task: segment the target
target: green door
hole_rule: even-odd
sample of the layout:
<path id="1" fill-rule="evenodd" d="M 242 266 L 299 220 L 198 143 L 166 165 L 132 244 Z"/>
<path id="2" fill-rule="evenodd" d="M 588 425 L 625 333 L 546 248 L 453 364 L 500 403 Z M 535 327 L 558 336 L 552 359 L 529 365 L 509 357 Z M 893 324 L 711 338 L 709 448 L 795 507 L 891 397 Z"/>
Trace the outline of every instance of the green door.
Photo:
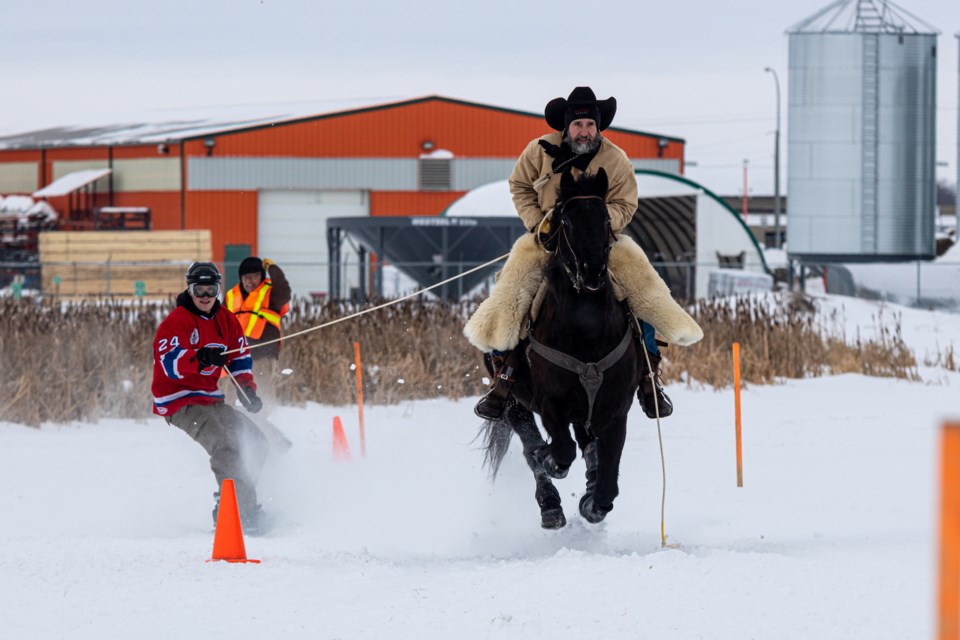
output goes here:
<path id="1" fill-rule="evenodd" d="M 226 244 L 225 248 L 224 271 L 223 275 L 224 285 L 224 292 L 228 291 L 239 283 L 238 269 L 240 264 L 243 260 L 251 255 L 251 246 L 248 244 Z"/>

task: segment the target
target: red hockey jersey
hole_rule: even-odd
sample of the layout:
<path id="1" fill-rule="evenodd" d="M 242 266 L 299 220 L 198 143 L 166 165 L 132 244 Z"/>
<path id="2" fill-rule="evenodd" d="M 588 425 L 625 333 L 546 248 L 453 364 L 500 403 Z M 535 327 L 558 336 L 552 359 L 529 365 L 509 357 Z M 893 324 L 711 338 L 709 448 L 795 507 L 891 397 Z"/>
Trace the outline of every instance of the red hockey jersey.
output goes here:
<path id="1" fill-rule="evenodd" d="M 240 385 L 257 390 L 252 373 L 252 361 L 241 326 L 235 315 L 218 303 L 212 317 L 205 317 L 192 312 L 182 304 L 176 307 L 158 328 L 154 343 L 154 365 L 152 387 L 154 413 L 162 416 L 171 415 L 184 406 L 190 404 L 210 405 L 224 400 L 224 394 L 218 388 L 221 366 L 201 367 L 196 358 L 196 351 L 205 346 L 221 346 L 228 350 L 242 348 L 239 352 L 228 355 L 227 367 Z"/>

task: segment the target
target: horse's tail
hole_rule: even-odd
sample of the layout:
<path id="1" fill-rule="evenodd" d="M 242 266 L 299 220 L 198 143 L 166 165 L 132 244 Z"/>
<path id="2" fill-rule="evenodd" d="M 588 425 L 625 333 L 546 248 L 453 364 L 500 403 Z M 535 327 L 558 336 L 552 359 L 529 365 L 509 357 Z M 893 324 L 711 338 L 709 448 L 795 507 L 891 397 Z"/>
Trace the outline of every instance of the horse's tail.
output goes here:
<path id="1" fill-rule="evenodd" d="M 513 431 L 506 417 L 506 413 L 498 420 L 484 420 L 477 437 L 482 439 L 482 445 L 484 452 L 484 459 L 483 466 L 489 470 L 491 479 L 495 479 L 503 459 L 508 451 Z"/>

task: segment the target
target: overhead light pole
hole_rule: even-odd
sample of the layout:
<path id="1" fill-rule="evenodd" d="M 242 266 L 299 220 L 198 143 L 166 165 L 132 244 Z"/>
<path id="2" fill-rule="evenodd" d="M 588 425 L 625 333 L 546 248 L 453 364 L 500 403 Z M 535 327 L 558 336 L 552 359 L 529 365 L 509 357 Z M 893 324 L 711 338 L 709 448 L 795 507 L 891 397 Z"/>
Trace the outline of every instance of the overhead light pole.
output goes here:
<path id="1" fill-rule="evenodd" d="M 780 159 L 780 106 L 781 102 L 780 93 L 780 85 L 778 76 L 775 70 L 770 67 L 766 67 L 764 72 L 770 72 L 775 80 L 776 92 L 776 129 L 775 134 L 774 179 L 774 243 L 776 248 L 780 249 L 782 244 L 781 239 L 780 215 L 781 211 L 780 190 L 780 169 L 779 165 Z"/>

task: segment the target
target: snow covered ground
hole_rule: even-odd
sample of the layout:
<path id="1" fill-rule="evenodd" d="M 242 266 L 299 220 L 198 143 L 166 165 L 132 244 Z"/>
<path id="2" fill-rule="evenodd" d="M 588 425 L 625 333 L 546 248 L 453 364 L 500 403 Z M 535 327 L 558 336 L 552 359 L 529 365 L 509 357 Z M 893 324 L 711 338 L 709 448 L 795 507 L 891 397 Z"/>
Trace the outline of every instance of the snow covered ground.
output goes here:
<path id="1" fill-rule="evenodd" d="M 605 524 L 586 525 L 575 510 L 583 485 L 582 461 L 559 483 L 569 525 L 557 533 L 540 530 L 533 481 L 515 440 L 495 485 L 481 468 L 471 401 L 424 401 L 366 409 L 367 458 L 360 460 L 356 409 L 318 405 L 278 409 L 273 418 L 296 444 L 288 454 L 271 462 L 262 479 L 261 496 L 285 523 L 269 536 L 245 539 L 248 555 L 263 564 L 207 563 L 213 539 L 210 515 L 215 487 L 202 448 L 160 419 L 28 428 L 0 421 L 0 636 L 13 639 L 198 638 L 393 638 L 442 639 L 569 637 L 685 639 L 930 638 L 934 630 L 940 423 L 947 417 L 960 417 L 960 374 L 922 368 L 923 384 L 847 375 L 747 389 L 743 395 L 744 486 L 736 488 L 733 392 L 671 386 L 677 412 L 663 422 L 667 484 L 665 549 L 660 544 L 661 469 L 656 424 L 632 411 L 618 499 Z M 960 344 L 960 317 L 903 309 L 904 336 L 919 352 Z M 842 309 L 847 328 L 870 325 L 878 307 L 856 299 L 828 298 L 822 304 Z M 331 428 L 334 415 L 344 420 L 354 460 L 333 462 Z"/>

